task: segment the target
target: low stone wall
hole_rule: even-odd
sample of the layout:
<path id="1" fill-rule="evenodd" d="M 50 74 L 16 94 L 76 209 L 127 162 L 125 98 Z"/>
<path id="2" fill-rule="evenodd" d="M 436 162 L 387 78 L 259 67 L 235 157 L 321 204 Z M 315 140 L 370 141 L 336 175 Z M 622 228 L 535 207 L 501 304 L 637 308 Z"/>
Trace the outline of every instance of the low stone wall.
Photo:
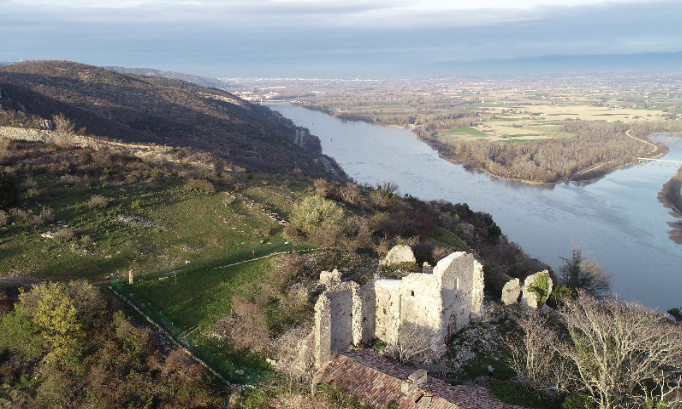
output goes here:
<path id="1" fill-rule="evenodd" d="M 37 141 L 45 142 L 53 137 L 53 132 L 45 130 L 28 129 L 24 128 L 3 126 L 5 127 L 0 127 L 0 137 L 15 140 Z"/>

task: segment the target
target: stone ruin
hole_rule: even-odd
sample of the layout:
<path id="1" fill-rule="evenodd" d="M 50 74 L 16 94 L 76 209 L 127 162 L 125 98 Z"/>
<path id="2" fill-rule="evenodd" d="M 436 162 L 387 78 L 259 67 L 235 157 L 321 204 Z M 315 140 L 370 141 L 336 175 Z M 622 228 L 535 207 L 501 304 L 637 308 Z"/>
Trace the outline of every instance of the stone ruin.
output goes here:
<path id="1" fill-rule="evenodd" d="M 421 273 L 411 273 L 400 279 L 376 279 L 362 287 L 352 281 L 341 282 L 339 272 L 321 272 L 321 280 L 327 288 L 320 296 L 315 306 L 315 325 L 312 336 L 314 341 L 315 366 L 319 368 L 331 360 L 334 353 L 348 351 L 351 346 L 377 339 L 391 345 L 397 345 L 402 327 L 416 327 L 432 337 L 438 352 L 445 352 L 445 341 L 458 330 L 469 324 L 470 320 L 479 318 L 482 312 L 483 292 L 484 286 L 482 265 L 470 253 L 456 252 L 439 261 L 433 269 L 427 267 Z"/>
<path id="2" fill-rule="evenodd" d="M 387 253 L 386 257 L 380 260 L 380 265 L 385 266 L 395 265 L 399 265 L 403 263 L 407 263 L 416 264 L 416 259 L 412 250 L 409 246 L 405 245 L 396 245 Z"/>
<path id="3" fill-rule="evenodd" d="M 501 301 L 506 305 L 516 304 L 519 300 L 519 296 L 521 296 L 521 304 L 527 308 L 536 309 L 544 304 L 547 300 L 553 289 L 553 281 L 549 275 L 548 269 L 529 276 L 524 281 L 523 287 L 520 286 L 520 282 L 518 278 L 508 281 L 503 288 Z M 545 280 L 546 288 L 538 288 L 543 280 Z M 543 299 L 538 299 L 538 292 L 545 293 Z"/>

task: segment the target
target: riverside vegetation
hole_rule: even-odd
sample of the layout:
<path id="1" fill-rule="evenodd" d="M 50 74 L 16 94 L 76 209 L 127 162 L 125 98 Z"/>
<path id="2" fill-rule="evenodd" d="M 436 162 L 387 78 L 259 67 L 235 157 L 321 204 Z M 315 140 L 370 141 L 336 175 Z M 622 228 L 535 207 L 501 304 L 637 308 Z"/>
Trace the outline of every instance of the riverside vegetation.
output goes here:
<path id="1" fill-rule="evenodd" d="M 505 237 L 490 215 L 472 210 L 465 204 L 421 201 L 409 196 L 398 196 L 394 185 L 362 186 L 335 177 L 321 178 L 298 167 L 284 174 L 252 172 L 211 153 L 191 147 L 121 143 L 75 132 L 76 127 L 68 116 L 52 111 L 54 130 L 44 132 L 44 141 L 0 139 L 0 187 L 3 199 L 0 211 L 0 283 L 0 405 L 8 407 L 242 407 L 339 408 L 363 406 L 339 391 L 312 383 L 310 367 L 292 361 L 283 372 L 275 372 L 267 359 L 286 359 L 310 327 L 320 271 L 338 268 L 344 276 L 363 283 L 377 272 L 394 278 L 404 272 L 378 269 L 378 260 L 396 243 L 411 244 L 419 263 L 433 263 L 454 250 L 472 251 L 483 264 L 488 295 L 495 300 L 508 278 L 521 278 L 547 267 L 531 259 Z M 556 385 L 562 391 L 546 397 L 556 375 L 575 374 L 581 363 L 570 360 L 571 342 L 565 342 L 567 354 L 557 355 L 551 350 L 529 351 L 529 343 L 508 345 L 500 340 L 524 341 L 539 331 L 555 331 L 559 340 L 578 340 L 571 336 L 585 332 L 570 321 L 572 304 L 603 310 L 586 295 L 577 296 L 579 288 L 592 288 L 599 297 L 604 283 L 604 274 L 579 248 L 564 260 L 567 268 L 554 277 L 563 285 L 549 302 L 562 306 L 552 320 L 540 322 L 520 312 L 489 303 L 490 319 L 462 330 L 450 340 L 451 353 L 441 362 L 426 363 L 431 372 L 455 382 L 487 382 L 486 366 L 492 360 L 499 375 L 526 381 L 513 383 L 514 393 L 500 392 L 502 396 L 516 396 L 527 406 L 577 408 L 573 402 L 609 408 L 624 404 L 661 405 L 676 400 L 677 387 L 667 381 L 682 368 L 676 351 L 662 364 L 663 380 L 643 371 L 630 377 L 625 391 L 622 384 L 597 389 L 576 379 Z M 625 305 L 604 303 L 604 312 L 616 307 L 649 325 L 637 334 L 668 334 L 665 339 L 677 342 L 681 329 L 658 315 Z M 29 104 L 9 94 L 2 95 L 25 108 L 18 111 L 4 105 L 0 116 L 16 130 L 30 131 L 45 118 L 30 112 Z M 228 384 L 208 373 L 156 331 L 149 330 L 143 318 L 112 291 L 124 296 L 195 356 L 208 363 Z M 545 367 L 528 367 L 511 358 L 520 354 Z M 417 355 L 402 354 L 406 364 L 424 363 Z M 649 347 L 637 337 L 633 345 Z M 507 386 L 493 382 L 493 391 Z M 382 345 L 372 345 L 378 351 L 387 351 Z M 664 362 L 653 360 L 647 368 Z"/>
<path id="2" fill-rule="evenodd" d="M 308 108 L 321 110 L 336 117 L 393 126 L 410 127 L 415 135 L 435 148 L 445 159 L 501 177 L 536 183 L 554 183 L 570 180 L 589 180 L 637 161 L 637 157 L 657 157 L 665 152 L 665 146 L 655 146 L 646 139 L 654 132 L 682 132 L 681 114 L 682 92 L 678 77 L 590 77 L 577 76 L 557 78 L 515 78 L 484 80 L 460 78 L 417 81 L 330 81 L 272 80 L 242 85 L 241 93 L 293 100 Z"/>

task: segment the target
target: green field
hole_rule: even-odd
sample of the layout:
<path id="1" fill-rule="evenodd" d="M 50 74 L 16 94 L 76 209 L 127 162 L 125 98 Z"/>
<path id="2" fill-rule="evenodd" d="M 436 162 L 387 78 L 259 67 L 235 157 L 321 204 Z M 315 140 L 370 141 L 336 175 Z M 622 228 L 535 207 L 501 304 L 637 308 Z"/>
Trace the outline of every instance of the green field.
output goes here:
<path id="1" fill-rule="evenodd" d="M 438 136 L 447 139 L 475 138 L 484 137 L 489 137 L 486 133 L 470 127 L 451 127 L 447 132 L 438 133 Z"/>

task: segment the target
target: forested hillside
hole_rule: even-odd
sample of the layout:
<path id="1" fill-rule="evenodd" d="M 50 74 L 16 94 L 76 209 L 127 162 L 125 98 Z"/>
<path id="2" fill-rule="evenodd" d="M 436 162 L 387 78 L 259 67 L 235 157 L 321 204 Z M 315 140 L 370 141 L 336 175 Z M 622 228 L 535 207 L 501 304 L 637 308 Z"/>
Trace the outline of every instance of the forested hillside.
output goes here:
<path id="1" fill-rule="evenodd" d="M 266 108 L 248 103 L 226 92 L 202 87 L 178 80 L 117 73 L 103 68 L 62 61 L 21 62 L 0 69 L 0 101 L 3 111 L 0 115 L 0 125 L 26 125 L 32 127 L 39 126 L 37 118 L 49 119 L 61 113 L 70 120 L 78 132 L 123 141 L 161 144 L 173 147 L 191 147 L 211 152 L 231 163 L 256 172 L 280 173 L 297 172 L 312 176 L 319 176 L 325 173 L 324 166 L 317 160 L 322 154 L 317 138 L 305 138 L 298 144 L 293 143 L 296 130 L 294 124 Z"/>

